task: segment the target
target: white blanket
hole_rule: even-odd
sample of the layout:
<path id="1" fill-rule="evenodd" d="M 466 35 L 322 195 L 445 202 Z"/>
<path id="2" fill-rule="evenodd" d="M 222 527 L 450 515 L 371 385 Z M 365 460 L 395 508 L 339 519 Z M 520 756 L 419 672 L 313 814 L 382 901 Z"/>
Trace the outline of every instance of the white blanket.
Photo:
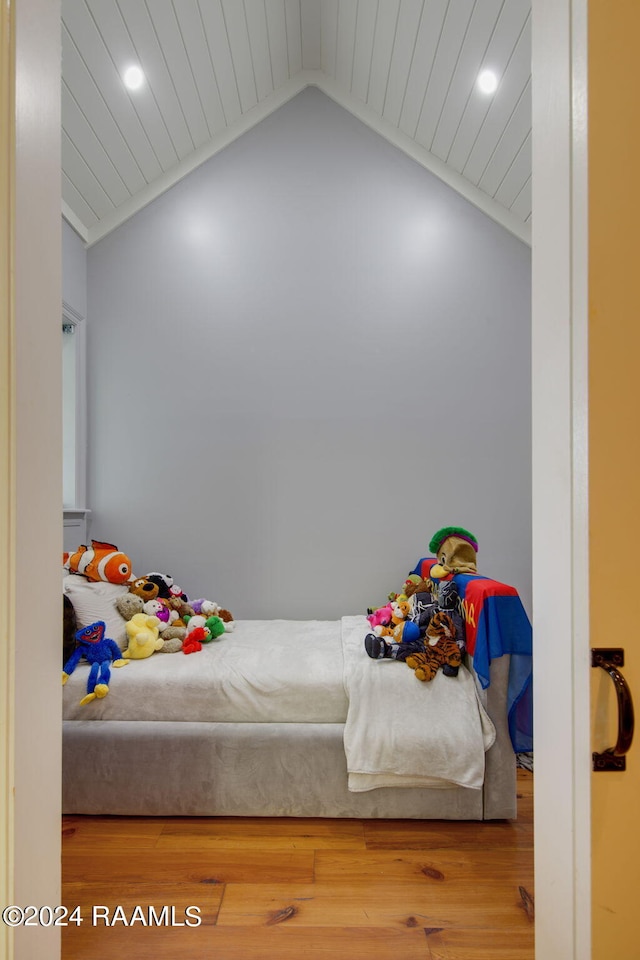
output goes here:
<path id="1" fill-rule="evenodd" d="M 85 694 L 89 667 L 83 660 L 64 687 L 64 720 L 141 720 L 186 722 L 313 723 L 343 723 L 346 717 L 347 701 L 343 684 L 343 671 L 339 621 L 246 620 L 236 622 L 236 629 L 191 655 L 156 653 L 144 660 L 132 660 L 128 666 L 112 669 L 108 696 L 80 707 L 80 701 Z"/>
<path id="2" fill-rule="evenodd" d="M 349 701 L 344 737 L 349 791 L 362 792 L 381 787 L 422 787 L 449 788 L 455 785 L 480 790 L 484 779 L 484 755 L 496 739 L 495 728 L 480 702 L 474 679 L 466 668 L 461 667 L 457 677 L 447 677 L 441 670 L 431 682 L 420 682 L 406 664 L 393 660 L 374 660 L 366 656 L 363 639 L 369 628 L 364 616 L 342 617 L 342 637 L 345 687 Z"/>

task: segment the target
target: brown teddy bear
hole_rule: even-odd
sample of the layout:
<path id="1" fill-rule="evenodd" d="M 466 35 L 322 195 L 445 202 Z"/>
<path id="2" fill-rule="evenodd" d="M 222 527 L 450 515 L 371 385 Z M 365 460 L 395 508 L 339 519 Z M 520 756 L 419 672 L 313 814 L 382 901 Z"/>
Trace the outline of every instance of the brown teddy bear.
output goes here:
<path id="1" fill-rule="evenodd" d="M 159 586 L 146 578 L 139 578 L 129 583 L 129 592 L 141 598 L 144 602 L 158 598 Z"/>

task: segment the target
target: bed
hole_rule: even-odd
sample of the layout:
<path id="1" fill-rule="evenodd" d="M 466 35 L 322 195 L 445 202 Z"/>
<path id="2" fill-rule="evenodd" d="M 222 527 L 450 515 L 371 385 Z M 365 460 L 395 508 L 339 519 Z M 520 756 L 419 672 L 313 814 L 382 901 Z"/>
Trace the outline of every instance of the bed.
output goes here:
<path id="1" fill-rule="evenodd" d="M 499 819 L 516 817 L 515 762 L 530 690 L 530 655 L 521 653 L 527 642 L 514 636 L 512 609 L 500 628 L 500 618 L 474 648 L 481 670 L 470 653 L 456 678 L 440 673 L 429 683 L 420 683 L 403 662 L 368 658 L 362 644 L 369 627 L 364 615 L 349 615 L 335 621 L 237 620 L 235 629 L 191 655 L 157 653 L 112 671 L 108 696 L 82 706 L 89 666 L 80 664 L 63 688 L 63 813 L 72 814 L 168 816 L 260 816 L 452 819 Z M 113 599 L 123 588 L 72 577 L 64 582 L 81 622 L 104 618 L 111 636 L 122 626 L 113 620 Z"/>

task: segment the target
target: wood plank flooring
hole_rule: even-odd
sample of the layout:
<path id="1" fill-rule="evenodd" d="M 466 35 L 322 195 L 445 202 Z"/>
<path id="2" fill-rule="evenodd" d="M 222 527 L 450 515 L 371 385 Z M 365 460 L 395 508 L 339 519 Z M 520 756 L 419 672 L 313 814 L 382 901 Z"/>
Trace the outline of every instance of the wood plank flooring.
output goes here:
<path id="1" fill-rule="evenodd" d="M 533 774 L 518 770 L 518 821 L 477 822 L 242 818 L 121 818 L 68 816 L 63 819 L 63 903 L 84 920 L 63 929 L 62 960 L 186 960 L 446 960 L 533 960 Z M 194 926 L 188 907 L 199 907 L 200 926 Z"/>

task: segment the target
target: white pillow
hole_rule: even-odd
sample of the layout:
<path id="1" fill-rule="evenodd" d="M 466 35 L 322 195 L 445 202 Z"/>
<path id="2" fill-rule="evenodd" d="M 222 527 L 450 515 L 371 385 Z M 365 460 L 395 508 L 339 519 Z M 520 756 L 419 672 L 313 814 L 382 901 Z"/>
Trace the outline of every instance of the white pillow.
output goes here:
<path id="1" fill-rule="evenodd" d="M 111 638 L 123 649 L 127 648 L 128 642 L 125 630 L 125 621 L 115 607 L 115 602 L 118 597 L 128 593 L 128 586 L 123 584 L 113 584 L 105 581 L 91 582 L 79 575 L 71 574 L 63 579 L 63 592 L 70 598 L 75 611 L 79 629 L 101 620 L 106 623 L 106 636 Z"/>

